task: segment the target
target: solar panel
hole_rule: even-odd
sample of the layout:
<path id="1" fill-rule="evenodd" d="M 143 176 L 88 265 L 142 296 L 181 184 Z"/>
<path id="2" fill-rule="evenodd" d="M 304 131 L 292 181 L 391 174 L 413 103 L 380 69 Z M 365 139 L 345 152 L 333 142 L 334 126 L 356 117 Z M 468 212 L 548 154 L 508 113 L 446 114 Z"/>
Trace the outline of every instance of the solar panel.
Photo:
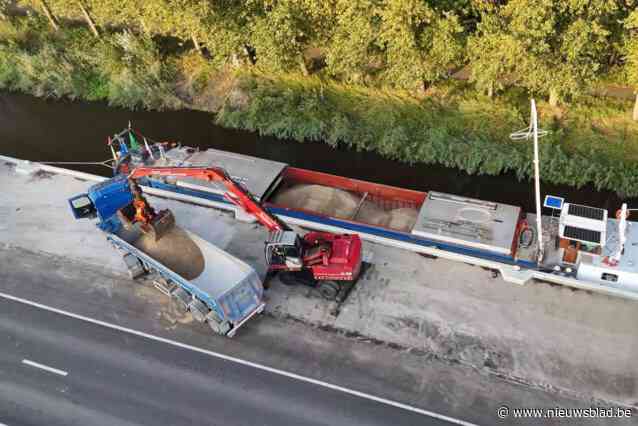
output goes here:
<path id="1" fill-rule="evenodd" d="M 586 206 L 575 204 L 570 204 L 568 210 L 568 214 L 570 215 L 602 221 L 604 218 L 604 210 L 602 209 Z"/>
<path id="2" fill-rule="evenodd" d="M 576 227 L 572 226 L 565 226 L 563 232 L 563 236 L 567 238 L 572 239 L 588 242 L 599 244 L 601 244 L 601 232 Z"/>
<path id="3" fill-rule="evenodd" d="M 565 198 L 550 195 L 546 195 L 543 205 L 545 207 L 559 210 L 563 207 L 564 199 Z"/>

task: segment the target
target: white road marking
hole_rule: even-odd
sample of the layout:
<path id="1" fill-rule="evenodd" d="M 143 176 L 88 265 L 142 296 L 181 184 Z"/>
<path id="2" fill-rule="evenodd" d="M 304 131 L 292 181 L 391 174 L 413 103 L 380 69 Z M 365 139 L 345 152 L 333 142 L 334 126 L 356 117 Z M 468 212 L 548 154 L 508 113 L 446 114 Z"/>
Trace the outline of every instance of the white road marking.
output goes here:
<path id="1" fill-rule="evenodd" d="M 179 342 L 99 320 L 63 310 L 25 299 L 0 292 L 0 297 L 6 299 L 90 323 L 167 344 L 207 355 L 216 358 L 297 380 L 358 397 L 444 421 L 461 426 L 478 426 L 466 421 L 416 407 L 396 401 L 376 396 L 366 393 L 282 370 L 201 348 Z M 61 370 L 52 369 L 64 375 L 68 374 Z M 38 367 L 51 368 L 37 364 Z"/>
<path id="2" fill-rule="evenodd" d="M 68 374 L 66 371 L 58 369 L 26 359 L 23 359 L 22 362 L 24 364 L 37 368 L 56 374 L 63 376 L 67 376 Z"/>

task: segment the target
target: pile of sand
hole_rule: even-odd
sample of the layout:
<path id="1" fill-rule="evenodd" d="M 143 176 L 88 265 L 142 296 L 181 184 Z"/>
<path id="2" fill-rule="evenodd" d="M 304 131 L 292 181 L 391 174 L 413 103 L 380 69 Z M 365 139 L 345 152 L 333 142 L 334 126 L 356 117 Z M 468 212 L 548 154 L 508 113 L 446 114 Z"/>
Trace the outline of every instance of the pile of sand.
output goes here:
<path id="1" fill-rule="evenodd" d="M 287 207 L 302 209 L 319 213 L 325 215 L 342 218 L 350 218 L 355 211 L 361 197 L 347 191 L 314 184 L 299 184 L 283 189 L 273 196 L 273 202 Z"/>
<path id="2" fill-rule="evenodd" d="M 347 219 L 403 231 L 410 231 L 416 222 L 418 209 L 408 207 L 386 210 L 374 202 L 367 200 L 363 202 L 358 212 L 356 210 L 362 196 L 347 191 L 319 185 L 307 184 L 296 184 L 283 189 L 274 195 L 272 202 L 287 207 L 307 210 L 334 217 Z"/>
<path id="3" fill-rule="evenodd" d="M 157 241 L 155 241 L 149 235 L 143 234 L 137 240 L 133 242 L 133 245 L 187 280 L 191 280 L 197 277 L 203 272 L 205 264 L 203 255 L 199 247 L 193 242 L 185 231 L 177 226 L 175 226 Z"/>
<path id="4" fill-rule="evenodd" d="M 398 208 L 391 210 L 385 210 L 372 202 L 366 202 L 365 201 L 354 220 L 374 225 L 402 231 L 410 231 L 416 222 L 418 211 L 414 208 Z"/>
<path id="5" fill-rule="evenodd" d="M 354 220 L 374 225 L 380 226 L 387 227 L 390 220 L 390 212 L 382 209 L 374 203 L 372 202 L 365 201 L 362 205 L 359 211 Z"/>
<path id="6" fill-rule="evenodd" d="M 387 226 L 390 228 L 405 231 L 411 231 L 413 227 L 416 222 L 418 214 L 418 210 L 415 208 L 408 208 L 399 208 L 392 210 L 390 216 L 390 220 Z"/>

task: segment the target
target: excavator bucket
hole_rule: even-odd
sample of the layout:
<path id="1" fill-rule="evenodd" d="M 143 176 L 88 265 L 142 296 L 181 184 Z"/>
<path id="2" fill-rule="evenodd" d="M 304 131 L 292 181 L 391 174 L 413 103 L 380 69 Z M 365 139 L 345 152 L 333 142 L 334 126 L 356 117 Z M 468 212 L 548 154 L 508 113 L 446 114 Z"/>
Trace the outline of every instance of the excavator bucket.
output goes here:
<path id="1" fill-rule="evenodd" d="M 153 239 L 154 241 L 158 241 L 160 239 L 175 226 L 175 220 L 174 216 L 170 210 L 161 210 L 157 216 L 151 221 L 150 226 L 146 229 L 145 233 L 149 234 Z"/>

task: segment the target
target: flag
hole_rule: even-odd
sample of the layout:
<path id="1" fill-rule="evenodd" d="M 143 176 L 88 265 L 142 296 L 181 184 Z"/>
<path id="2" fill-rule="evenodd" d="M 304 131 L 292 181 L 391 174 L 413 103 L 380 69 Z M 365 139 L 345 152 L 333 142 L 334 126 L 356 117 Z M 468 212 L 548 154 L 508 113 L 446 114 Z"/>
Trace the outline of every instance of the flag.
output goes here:
<path id="1" fill-rule="evenodd" d="M 137 150 L 141 147 L 140 146 L 132 132 L 129 132 L 130 148 L 133 150 Z"/>

